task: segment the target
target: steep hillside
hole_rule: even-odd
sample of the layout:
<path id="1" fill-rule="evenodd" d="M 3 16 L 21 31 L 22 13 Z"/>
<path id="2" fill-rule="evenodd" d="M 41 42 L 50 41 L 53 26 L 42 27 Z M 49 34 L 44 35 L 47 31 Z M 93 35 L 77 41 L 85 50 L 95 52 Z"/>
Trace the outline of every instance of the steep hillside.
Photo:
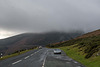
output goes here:
<path id="1" fill-rule="evenodd" d="M 96 36 L 100 35 L 100 29 L 92 32 L 90 32 L 85 34 L 74 39 L 77 39 L 89 37 Z"/>
<path id="2" fill-rule="evenodd" d="M 100 50 L 100 30 L 95 30 L 97 31 L 90 32 L 81 36 L 71 40 L 60 42 L 52 44 L 46 45 L 49 47 L 61 47 L 65 46 L 76 45 L 77 44 L 76 48 L 77 47 L 80 47 L 78 48 L 82 50 L 80 51 L 82 51 L 86 54 L 85 58 L 90 58 L 90 57 L 94 55 L 92 54 L 94 54 Z"/>
<path id="3" fill-rule="evenodd" d="M 55 48 L 59 48 L 66 52 L 67 55 L 76 60 L 80 62 L 86 66 L 87 67 L 100 67 L 100 30 L 95 30 L 97 31 L 90 32 L 81 36 L 78 37 L 71 40 L 60 42 L 52 44 L 48 44 L 47 47 Z"/>
<path id="4" fill-rule="evenodd" d="M 0 40 L 0 51 L 4 53 L 5 54 L 9 54 L 14 52 L 18 50 L 32 48 L 30 47 L 37 46 L 44 46 L 48 44 L 59 42 L 68 40 L 76 37 L 77 36 L 81 35 L 83 33 L 79 32 L 78 33 L 76 32 L 66 33 L 62 32 L 64 33 L 56 32 L 50 32 L 48 33 L 41 33 L 35 34 L 37 33 L 33 34 L 35 33 L 28 33 L 22 34 L 15 36 L 5 39 Z"/>

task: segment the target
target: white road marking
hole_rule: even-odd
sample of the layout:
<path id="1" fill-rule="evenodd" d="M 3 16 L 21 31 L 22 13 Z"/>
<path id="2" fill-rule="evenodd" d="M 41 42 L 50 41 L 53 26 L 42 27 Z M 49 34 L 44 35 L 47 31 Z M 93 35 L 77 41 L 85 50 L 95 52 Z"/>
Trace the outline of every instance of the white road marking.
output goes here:
<path id="1" fill-rule="evenodd" d="M 18 63 L 22 61 L 23 60 L 18 60 L 20 61 L 17 61 L 11 64 L 13 65 Z"/>
<path id="2" fill-rule="evenodd" d="M 45 63 L 45 59 L 46 60 L 45 58 L 42 66 L 43 67 L 44 67 Z"/>
<path id="3" fill-rule="evenodd" d="M 31 56 L 28 56 L 23 59 L 26 59 L 30 57 Z"/>
<path id="4" fill-rule="evenodd" d="M 65 62 L 69 64 L 71 62 Z"/>
<path id="5" fill-rule="evenodd" d="M 74 61 L 74 63 L 79 63 L 75 61 Z"/>
<path id="6" fill-rule="evenodd" d="M 32 57 L 34 54 L 31 54 Z"/>
<path id="7" fill-rule="evenodd" d="M 37 53 L 41 50 L 43 49 L 41 49 L 36 52 L 34 53 Z"/>
<path id="8" fill-rule="evenodd" d="M 44 59 L 42 67 L 44 67 L 46 59 L 46 56 L 45 59 Z"/>
<path id="9" fill-rule="evenodd" d="M 34 52 L 37 53 L 39 51 Z"/>
<path id="10" fill-rule="evenodd" d="M 16 61 L 16 62 L 12 63 L 12 65 L 16 64 L 22 61 L 22 60 Z M 40 50 L 37 51 L 38 51 L 32 54 L 31 54 L 31 56 L 34 55 L 35 53 L 38 53 Z M 30 56 L 25 57 L 24 59 L 26 59 L 29 58 Z M 41 49 L 42 50 L 42 49 Z"/>
<path id="11" fill-rule="evenodd" d="M 30 58 L 28 57 L 32 56 L 40 51 L 39 49 L 38 51 L 32 54 L 31 55 L 24 58 L 25 59 Z M 41 48 L 41 50 L 42 50 L 42 49 Z"/>
<path id="12" fill-rule="evenodd" d="M 44 67 L 46 59 L 47 55 L 46 57 L 46 53 L 48 52 L 48 49 L 47 52 L 46 51 L 45 56 L 42 67 Z"/>

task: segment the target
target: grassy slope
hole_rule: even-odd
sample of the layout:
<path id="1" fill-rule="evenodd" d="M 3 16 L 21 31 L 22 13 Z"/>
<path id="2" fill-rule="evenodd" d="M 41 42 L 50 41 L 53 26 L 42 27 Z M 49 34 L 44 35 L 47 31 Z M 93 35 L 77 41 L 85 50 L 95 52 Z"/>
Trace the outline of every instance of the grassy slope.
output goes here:
<path id="1" fill-rule="evenodd" d="M 50 44 L 46 46 L 48 47 L 55 48 L 59 48 L 66 52 L 67 55 L 72 58 L 76 60 L 77 61 L 78 61 L 83 64 L 87 67 L 100 67 L 100 35 L 96 36 L 88 37 L 87 38 L 75 39 L 67 41 L 54 44 Z M 99 56 L 97 56 L 97 53 L 99 53 Z"/>
<path id="2" fill-rule="evenodd" d="M 87 67 L 100 67 L 100 30 L 96 30 L 96 31 L 91 32 L 78 37 L 74 39 L 68 41 L 60 42 L 52 44 L 48 44 L 47 47 L 52 48 L 59 48 L 66 52 L 67 55 L 72 58 L 76 60 L 77 61 L 81 62 L 83 64 Z"/>
<path id="3" fill-rule="evenodd" d="M 82 51 L 86 54 L 85 57 L 87 59 L 91 57 L 92 55 L 100 50 L 100 35 L 97 36 L 89 37 L 85 38 L 77 39 L 75 39 L 67 41 L 54 44 L 51 44 L 47 45 L 48 47 L 55 48 L 60 47 L 69 46 L 77 44 L 77 46 L 75 46 L 80 48 L 77 48 L 82 50 L 80 51 Z M 100 53 L 100 52 L 99 51 L 99 53 Z"/>
<path id="4" fill-rule="evenodd" d="M 3 56 L 3 58 L 0 58 L 0 60 L 3 60 L 9 58 L 20 55 L 21 54 L 25 53 L 29 51 L 34 50 L 32 49 L 28 50 L 22 51 L 20 53 L 16 53 L 9 55 Z M 35 47 L 35 49 L 36 49 L 36 48 Z"/>
<path id="5" fill-rule="evenodd" d="M 100 67 L 100 56 L 95 57 L 97 56 L 93 57 L 92 57 L 88 59 L 83 58 L 85 57 L 85 55 L 83 51 L 79 51 L 78 47 L 72 47 L 76 45 L 71 45 L 73 46 L 60 47 L 61 50 L 65 51 L 68 56 L 81 63 L 87 67 Z"/>

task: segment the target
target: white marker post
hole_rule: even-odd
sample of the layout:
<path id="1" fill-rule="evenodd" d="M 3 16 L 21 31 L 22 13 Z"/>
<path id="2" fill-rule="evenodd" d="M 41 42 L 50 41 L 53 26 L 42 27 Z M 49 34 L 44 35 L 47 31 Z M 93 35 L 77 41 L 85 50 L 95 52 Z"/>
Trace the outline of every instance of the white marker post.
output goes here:
<path id="1" fill-rule="evenodd" d="M 0 54 L 1 56 L 2 59 L 2 55 L 3 55 L 2 53 Z"/>

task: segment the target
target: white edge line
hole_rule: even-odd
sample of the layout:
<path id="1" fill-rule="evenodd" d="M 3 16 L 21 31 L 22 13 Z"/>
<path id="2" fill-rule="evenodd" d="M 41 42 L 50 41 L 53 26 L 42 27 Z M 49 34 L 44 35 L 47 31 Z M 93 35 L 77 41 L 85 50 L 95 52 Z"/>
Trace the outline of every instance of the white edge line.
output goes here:
<path id="1" fill-rule="evenodd" d="M 22 61 L 23 60 L 18 60 L 20 61 L 17 61 L 11 64 L 13 65 L 18 63 Z"/>
<path id="2" fill-rule="evenodd" d="M 74 61 L 74 63 L 79 63 L 75 61 Z"/>

